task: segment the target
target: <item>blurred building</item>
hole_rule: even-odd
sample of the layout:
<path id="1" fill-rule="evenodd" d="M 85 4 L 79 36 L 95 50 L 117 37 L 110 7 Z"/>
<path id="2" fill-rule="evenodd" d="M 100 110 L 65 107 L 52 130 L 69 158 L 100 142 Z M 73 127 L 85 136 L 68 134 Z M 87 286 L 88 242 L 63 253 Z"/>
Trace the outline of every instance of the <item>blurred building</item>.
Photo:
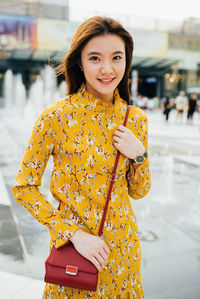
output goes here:
<path id="1" fill-rule="evenodd" d="M 67 52 L 73 35 L 79 24 L 69 21 L 69 6 L 67 0 L 36 0 L 22 1 L 2 0 L 0 4 L 0 96 L 2 96 L 1 88 L 4 76 L 7 69 L 12 69 L 14 73 L 20 72 L 23 76 L 23 80 L 27 89 L 35 79 L 43 66 L 49 62 L 55 63 L 61 60 Z M 200 43 L 199 39 L 200 31 L 200 19 L 189 19 L 184 21 L 181 26 L 168 30 L 162 31 L 157 28 L 147 30 L 135 28 L 128 28 L 133 37 L 135 46 L 134 50 L 131 74 L 137 74 L 134 79 L 134 92 L 151 98 L 155 96 L 162 97 L 166 91 L 170 91 L 175 97 L 181 89 L 186 90 L 190 87 L 197 86 L 200 82 Z"/>
<path id="2" fill-rule="evenodd" d="M 13 0 L 1 0 L 0 5 L 0 13 L 7 14 L 9 14 L 21 16 L 29 16 L 34 17 L 49 18 L 65 20 L 69 20 L 69 1 L 67 0 Z"/>
<path id="3" fill-rule="evenodd" d="M 176 57 L 180 62 L 175 66 L 174 66 L 173 70 L 165 75 L 166 83 L 166 88 L 173 93 L 176 93 L 177 90 L 186 90 L 189 88 L 196 87 L 200 86 L 200 19 L 190 18 L 185 20 L 181 26 L 169 32 L 168 43 L 168 57 Z"/>
<path id="4" fill-rule="evenodd" d="M 0 97 L 2 95 L 3 78 L 6 70 L 10 68 L 15 73 L 22 73 L 24 83 L 27 89 L 35 79 L 43 66 L 47 63 L 49 59 L 55 57 L 55 62 L 60 60 L 66 52 L 71 38 L 71 32 L 75 30 L 75 25 L 70 23 L 69 22 L 69 9 L 68 0 L 14 0 L 1 0 L 0 5 Z"/>

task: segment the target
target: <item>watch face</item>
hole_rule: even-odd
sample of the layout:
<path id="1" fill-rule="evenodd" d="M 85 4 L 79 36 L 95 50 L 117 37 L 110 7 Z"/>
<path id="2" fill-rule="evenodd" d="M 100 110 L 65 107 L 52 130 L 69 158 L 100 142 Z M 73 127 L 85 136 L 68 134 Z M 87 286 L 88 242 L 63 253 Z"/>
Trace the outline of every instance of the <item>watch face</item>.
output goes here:
<path id="1" fill-rule="evenodd" d="M 144 157 L 142 156 L 138 156 L 136 159 L 137 164 L 138 163 L 142 163 L 144 161 Z"/>

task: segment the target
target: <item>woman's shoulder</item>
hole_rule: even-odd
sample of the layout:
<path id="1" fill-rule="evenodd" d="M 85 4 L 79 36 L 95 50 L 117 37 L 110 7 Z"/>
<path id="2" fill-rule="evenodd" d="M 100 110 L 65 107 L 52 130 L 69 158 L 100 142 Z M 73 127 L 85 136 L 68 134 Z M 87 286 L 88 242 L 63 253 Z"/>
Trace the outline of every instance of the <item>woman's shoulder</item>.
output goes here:
<path id="1" fill-rule="evenodd" d="M 133 105 L 129 105 L 129 118 L 133 118 L 136 119 L 141 118 L 145 118 L 146 120 L 147 116 L 144 110 L 140 108 L 137 106 Z M 124 99 L 120 98 L 121 102 L 121 106 L 122 110 L 126 110 L 128 105 L 126 101 Z"/>
<path id="2" fill-rule="evenodd" d="M 68 112 L 70 112 L 72 107 L 71 95 L 68 95 L 68 96 L 55 100 L 46 106 L 45 106 L 41 112 L 41 116 L 48 116 L 55 117 L 62 114 L 63 111 Z"/>
<path id="3" fill-rule="evenodd" d="M 130 108 L 128 120 L 127 125 L 127 127 L 133 131 L 138 137 L 142 138 L 147 130 L 148 128 L 148 123 L 147 116 L 145 112 L 145 111 L 138 107 L 133 105 L 131 105 Z"/>
<path id="4" fill-rule="evenodd" d="M 130 109 L 129 116 L 130 118 L 139 119 L 145 119 L 146 121 L 147 117 L 146 112 L 142 109 L 137 106 L 133 105 L 129 105 Z"/>

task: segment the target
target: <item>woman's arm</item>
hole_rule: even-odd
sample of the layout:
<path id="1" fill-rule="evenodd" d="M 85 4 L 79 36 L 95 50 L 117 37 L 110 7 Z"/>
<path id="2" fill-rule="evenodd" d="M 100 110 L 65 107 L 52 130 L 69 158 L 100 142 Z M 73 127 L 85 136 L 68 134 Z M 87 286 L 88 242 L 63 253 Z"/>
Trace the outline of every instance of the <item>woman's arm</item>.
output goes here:
<path id="1" fill-rule="evenodd" d="M 138 199 L 143 197 L 149 192 L 151 185 L 151 175 L 150 170 L 149 159 L 147 156 L 143 163 L 140 164 L 130 163 L 130 168 L 127 174 L 128 188 L 129 195 L 134 199 Z M 142 115 L 141 119 L 139 120 L 140 124 L 137 126 L 140 128 L 144 128 L 144 131 L 140 140 L 142 143 L 145 149 L 148 150 L 148 121 L 146 115 Z"/>
<path id="2" fill-rule="evenodd" d="M 129 122 L 132 128 L 130 128 L 120 125 L 114 133 L 113 140 L 115 147 L 123 154 L 130 159 L 134 159 L 138 156 L 143 154 L 148 148 L 148 123 L 146 115 L 141 109 L 137 108 L 137 111 L 132 110 L 132 117 L 130 114 Z M 129 170 L 127 173 L 128 191 L 130 196 L 134 199 L 138 199 L 146 195 L 150 189 L 151 185 L 151 175 L 149 167 L 149 161 L 148 156 L 142 164 L 135 164 L 131 162 Z"/>
<path id="3" fill-rule="evenodd" d="M 34 218 L 44 225 L 48 226 L 55 247 L 57 248 L 65 244 L 69 239 L 79 228 L 78 226 L 74 224 L 73 220 L 62 218 L 60 212 L 53 207 L 46 199 L 44 195 L 40 193 L 39 186 L 41 186 L 41 181 L 45 168 L 50 156 L 54 154 L 55 138 L 56 131 L 54 127 L 53 114 L 49 111 L 46 107 L 38 118 L 33 128 L 32 134 L 22 160 L 13 186 L 12 187 L 12 191 L 17 202 L 26 208 Z"/>

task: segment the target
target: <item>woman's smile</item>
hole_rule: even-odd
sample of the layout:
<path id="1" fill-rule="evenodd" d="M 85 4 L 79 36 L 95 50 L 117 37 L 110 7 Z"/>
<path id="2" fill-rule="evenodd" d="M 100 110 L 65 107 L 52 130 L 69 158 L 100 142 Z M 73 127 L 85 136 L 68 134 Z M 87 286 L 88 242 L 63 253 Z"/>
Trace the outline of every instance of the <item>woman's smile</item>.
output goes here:
<path id="1" fill-rule="evenodd" d="M 103 85 L 110 85 L 112 82 L 113 84 L 113 82 L 115 78 L 106 79 L 108 78 L 104 79 L 96 79 L 100 81 L 99 82 Z"/>

